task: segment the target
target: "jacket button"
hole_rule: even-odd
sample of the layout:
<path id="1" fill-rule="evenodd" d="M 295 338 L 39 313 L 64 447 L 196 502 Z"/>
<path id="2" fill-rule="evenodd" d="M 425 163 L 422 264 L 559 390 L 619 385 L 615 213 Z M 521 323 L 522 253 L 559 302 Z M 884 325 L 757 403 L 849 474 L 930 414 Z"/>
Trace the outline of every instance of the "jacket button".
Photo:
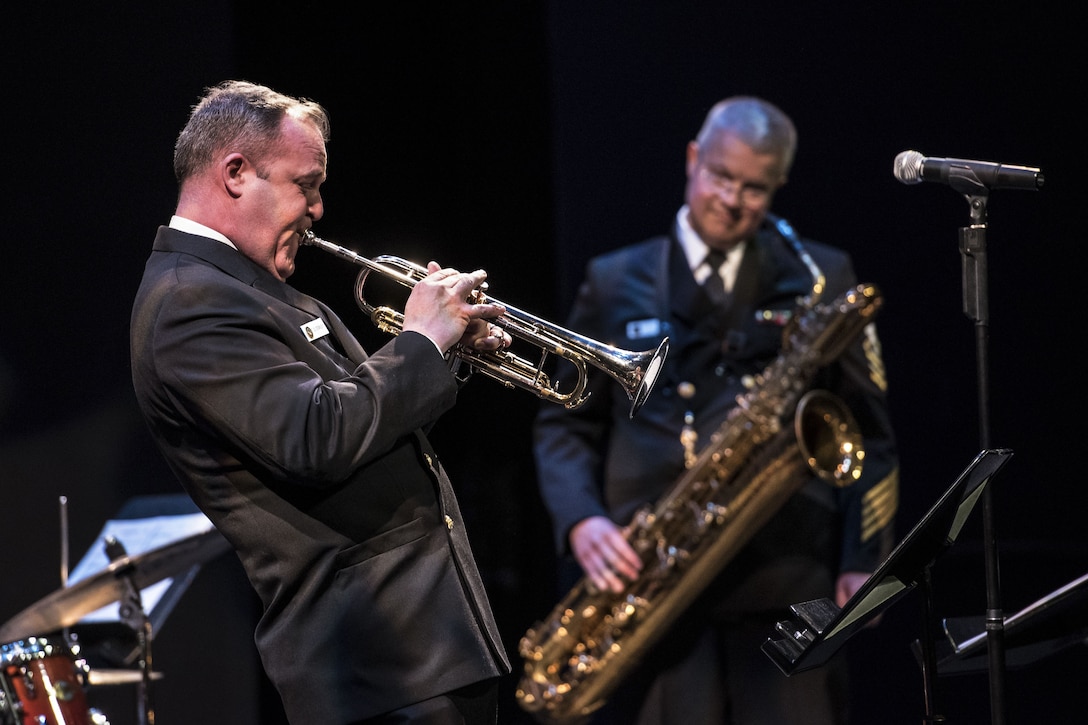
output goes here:
<path id="1" fill-rule="evenodd" d="M 452 530 L 454 526 L 454 521 L 448 514 L 444 516 L 445 520 L 448 530 Z"/>

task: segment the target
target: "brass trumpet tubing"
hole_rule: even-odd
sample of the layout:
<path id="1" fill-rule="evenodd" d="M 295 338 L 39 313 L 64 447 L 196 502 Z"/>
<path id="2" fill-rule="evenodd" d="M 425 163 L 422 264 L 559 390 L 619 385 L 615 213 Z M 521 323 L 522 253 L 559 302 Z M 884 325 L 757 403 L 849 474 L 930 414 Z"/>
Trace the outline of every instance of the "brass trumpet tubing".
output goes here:
<path id="1" fill-rule="evenodd" d="M 633 417 L 649 395 L 668 351 L 668 337 L 664 338 L 656 349 L 633 352 L 595 341 L 538 318 L 487 295 L 486 283 L 471 293 L 471 302 L 497 304 L 506 308 L 506 313 L 491 321 L 515 338 L 529 342 L 541 351 L 540 360 L 534 364 L 507 351 L 479 351 L 458 345 L 451 349 L 451 363 L 466 361 L 473 372 L 477 370 L 509 387 L 525 389 L 543 399 L 572 408 L 582 405 L 587 398 L 588 366 L 598 367 L 621 385 L 633 404 L 629 414 Z M 308 230 L 301 236 L 300 245 L 314 246 L 363 267 L 356 279 L 355 292 L 357 304 L 383 332 L 396 335 L 403 329 L 403 314 L 389 307 L 371 305 L 366 299 L 364 290 L 369 274 L 375 272 L 411 288 L 428 274 L 424 267 L 391 255 L 383 255 L 371 260 L 343 247 L 319 238 Z M 544 371 L 549 354 L 568 361 L 576 367 L 577 381 L 569 391 L 561 392 Z"/>
<path id="2" fill-rule="evenodd" d="M 493 351 L 479 351 L 457 344 L 453 350 L 454 358 L 469 362 L 473 369 L 501 383 L 508 388 L 518 388 L 531 392 L 542 398 L 573 408 L 585 401 L 586 361 L 556 339 L 551 332 L 542 332 L 540 325 L 527 326 L 515 316 L 526 314 L 475 290 L 471 300 L 478 304 L 495 303 L 507 307 L 507 313 L 490 321 L 516 338 L 538 342 L 542 354 L 536 366 L 526 360 L 503 350 Z M 363 292 L 367 278 L 372 271 L 386 269 L 403 285 L 410 287 L 428 274 L 424 268 L 405 261 L 383 255 L 359 273 L 356 283 L 356 299 L 359 306 L 382 332 L 395 335 L 403 329 L 403 314 L 387 306 L 375 306 L 368 303 Z M 549 353 L 560 355 L 576 366 L 579 374 L 574 389 L 561 394 L 543 370 Z M 589 362 L 601 363 L 595 358 Z"/>
<path id="3" fill-rule="evenodd" d="M 568 393 L 562 394 L 555 391 L 552 382 L 542 370 L 546 356 L 545 352 L 536 367 L 519 357 L 500 351 L 485 353 L 458 345 L 454 348 L 456 357 L 468 361 L 474 369 L 510 388 L 520 388 L 534 393 L 541 397 L 572 407 L 584 398 L 582 377 L 578 378 L 580 384 Z M 403 329 L 403 314 L 388 306 L 369 307 L 369 317 L 379 330 L 395 336 Z"/>

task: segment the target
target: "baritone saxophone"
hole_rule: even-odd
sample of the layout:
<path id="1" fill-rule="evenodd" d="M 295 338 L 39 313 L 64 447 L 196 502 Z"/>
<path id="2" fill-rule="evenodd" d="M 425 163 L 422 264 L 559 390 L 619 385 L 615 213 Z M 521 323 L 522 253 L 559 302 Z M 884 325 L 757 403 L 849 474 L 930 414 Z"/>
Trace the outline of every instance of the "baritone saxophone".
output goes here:
<path id="1" fill-rule="evenodd" d="M 626 538 L 644 562 L 638 577 L 618 593 L 598 590 L 585 575 L 548 615 L 529 629 L 518 644 L 525 670 L 515 693 L 520 706 L 543 722 L 577 722 L 601 707 L 647 651 L 736 554 L 802 484 L 811 473 L 835 486 L 848 486 L 860 477 L 864 452 L 858 426 L 846 404 L 827 391 L 810 390 L 816 372 L 839 357 L 875 315 L 883 301 L 878 289 L 869 283 L 856 286 L 829 304 L 821 304 L 825 278 L 784 220 L 776 222 L 813 276 L 813 293 L 801 300 L 785 331 L 783 353 L 759 375 L 703 449 L 661 499 L 639 510 L 625 529 Z"/>

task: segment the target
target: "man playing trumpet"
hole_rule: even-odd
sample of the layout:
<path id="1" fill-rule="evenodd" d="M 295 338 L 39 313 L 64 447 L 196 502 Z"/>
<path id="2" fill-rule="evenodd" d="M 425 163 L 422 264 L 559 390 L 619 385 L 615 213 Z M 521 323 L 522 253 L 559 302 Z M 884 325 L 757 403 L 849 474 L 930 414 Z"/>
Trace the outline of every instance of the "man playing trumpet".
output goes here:
<path id="1" fill-rule="evenodd" d="M 487 321 L 503 314 L 502 305 L 467 301 L 487 273 L 462 273 L 431 262 L 405 302 L 403 331 L 369 356 L 328 306 L 288 286 L 300 239 L 324 213 L 320 189 L 326 178 L 329 119 L 320 105 L 247 82 L 229 81 L 207 90 L 176 141 L 174 164 L 180 191 L 174 217 L 156 235 L 131 314 L 132 375 L 137 401 L 156 442 L 186 491 L 232 544 L 264 608 L 254 636 L 265 670 L 277 688 L 291 725 L 463 722 L 478 725 L 497 723 L 496 681 L 510 670 L 451 484 L 422 430 L 455 404 L 457 384 L 443 356 L 456 344 L 492 352 L 510 345 L 509 335 Z"/>

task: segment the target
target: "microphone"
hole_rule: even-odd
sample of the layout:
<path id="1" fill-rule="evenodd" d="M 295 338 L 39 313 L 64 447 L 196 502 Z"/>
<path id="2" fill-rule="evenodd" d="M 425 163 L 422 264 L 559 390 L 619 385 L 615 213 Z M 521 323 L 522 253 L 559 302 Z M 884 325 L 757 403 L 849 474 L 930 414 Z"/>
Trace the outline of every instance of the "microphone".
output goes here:
<path id="1" fill-rule="evenodd" d="M 917 151 L 909 150 L 897 154 L 892 171 L 898 180 L 907 185 L 930 181 L 944 183 L 963 193 L 983 193 L 987 190 L 1002 188 L 1029 190 L 1037 190 L 1043 186 L 1044 178 L 1039 168 L 951 158 L 927 158 Z"/>

